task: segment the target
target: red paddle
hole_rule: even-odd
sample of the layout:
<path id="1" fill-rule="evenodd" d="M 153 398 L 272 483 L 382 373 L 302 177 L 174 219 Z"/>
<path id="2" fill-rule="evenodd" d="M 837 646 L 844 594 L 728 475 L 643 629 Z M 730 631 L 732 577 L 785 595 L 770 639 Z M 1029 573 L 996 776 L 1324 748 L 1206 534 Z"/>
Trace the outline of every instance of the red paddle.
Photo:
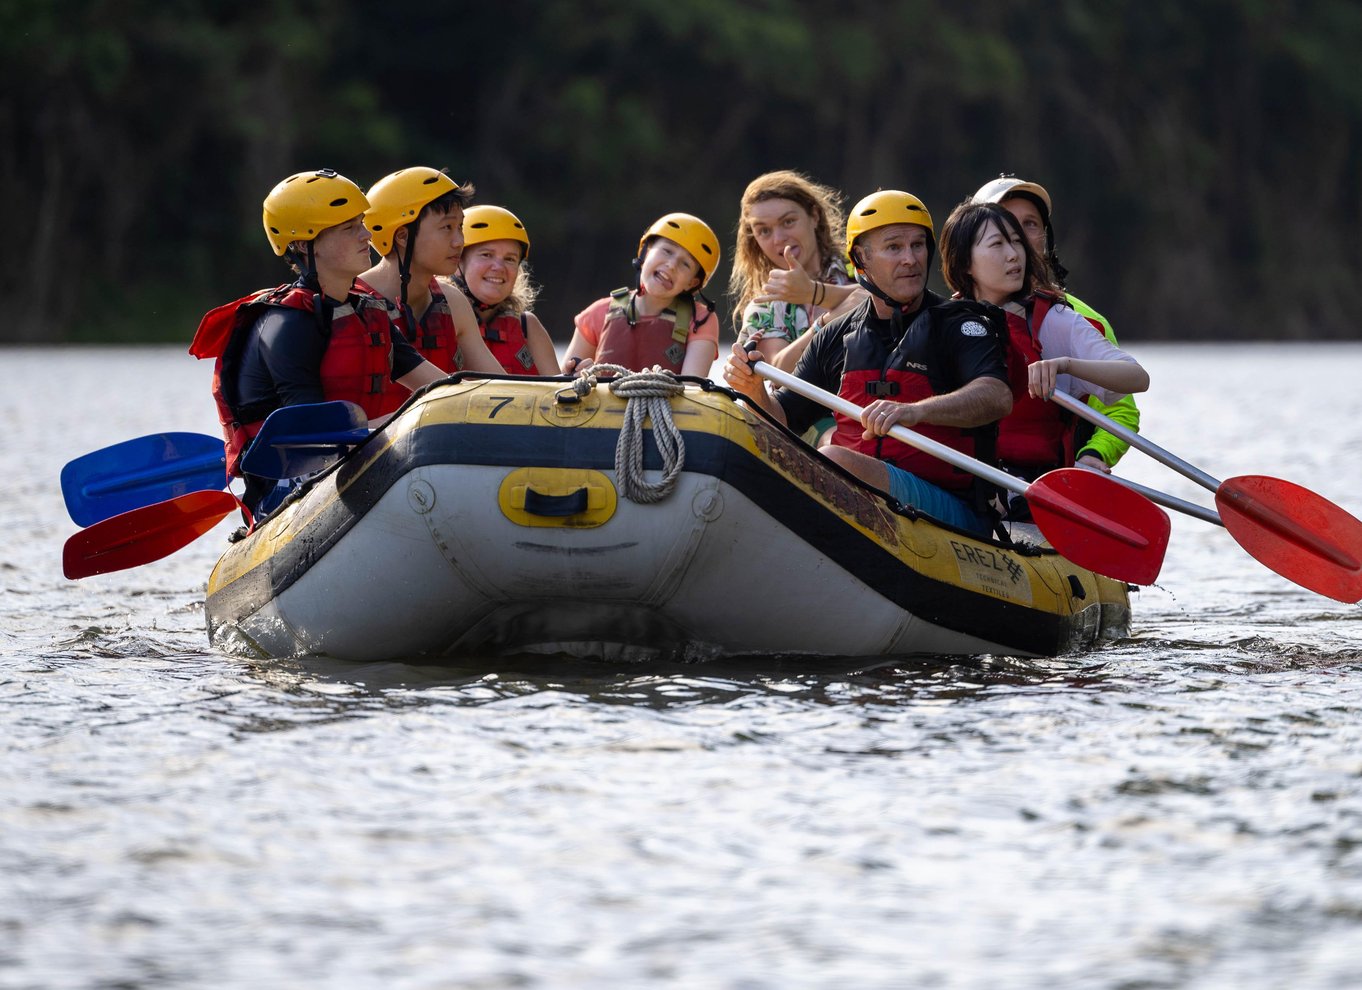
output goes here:
<path id="1" fill-rule="evenodd" d="M 192 492 L 172 499 L 129 511 L 97 523 L 73 535 L 63 547 L 63 564 L 65 577 L 75 579 L 130 568 L 161 559 L 184 547 L 215 526 L 230 513 L 241 507 L 239 499 L 230 492 L 214 490 Z"/>
<path id="2" fill-rule="evenodd" d="M 1069 395 L 1057 391 L 1052 398 L 1065 408 L 1086 419 L 1215 493 L 1220 519 L 1227 530 L 1250 555 L 1281 576 L 1309 590 L 1341 602 L 1355 603 L 1362 599 L 1362 522 L 1326 498 L 1291 482 L 1259 475 L 1246 475 L 1220 481 Z"/>
<path id="3" fill-rule="evenodd" d="M 889 430 L 893 437 L 994 484 L 1027 497 L 1037 527 L 1056 550 L 1074 564 L 1116 579 L 1138 584 L 1152 584 L 1160 571 L 1171 528 L 1169 517 L 1148 499 L 1101 474 L 1071 467 L 1048 472 L 1031 484 L 899 425 Z M 753 372 L 835 411 L 859 419 L 862 407 L 778 369 L 763 360 L 753 364 Z"/>

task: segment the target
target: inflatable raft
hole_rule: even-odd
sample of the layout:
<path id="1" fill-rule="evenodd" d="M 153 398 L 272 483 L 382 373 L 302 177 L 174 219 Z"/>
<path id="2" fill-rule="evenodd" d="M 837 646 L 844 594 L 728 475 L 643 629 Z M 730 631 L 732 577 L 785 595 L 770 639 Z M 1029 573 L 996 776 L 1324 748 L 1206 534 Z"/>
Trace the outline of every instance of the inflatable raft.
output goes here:
<path id="1" fill-rule="evenodd" d="M 818 456 L 797 438 L 721 388 L 690 380 L 646 422 L 605 384 L 575 387 L 562 379 L 461 378 L 439 384 L 413 397 L 388 423 L 337 465 L 307 483 L 249 535 L 228 548 L 210 577 L 206 607 L 209 634 L 216 647 L 253 656 L 319 656 L 358 661 L 548 653 L 600 659 L 705 659 L 754 654 L 874 657 L 916 654 L 1046 656 L 1084 649 L 1129 629 L 1128 586 L 1077 567 L 1049 549 L 975 538 L 901 508 Z M 621 431 L 641 458 L 641 473 L 620 450 Z M 680 442 L 656 427 L 668 418 Z"/>

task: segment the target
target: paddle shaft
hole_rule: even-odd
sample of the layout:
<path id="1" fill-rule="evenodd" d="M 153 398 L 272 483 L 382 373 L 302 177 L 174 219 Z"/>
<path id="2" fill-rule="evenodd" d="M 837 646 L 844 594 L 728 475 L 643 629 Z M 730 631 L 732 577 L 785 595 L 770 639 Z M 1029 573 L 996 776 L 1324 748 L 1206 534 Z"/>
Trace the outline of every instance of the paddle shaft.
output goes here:
<path id="1" fill-rule="evenodd" d="M 1217 492 L 1221 486 L 1221 482 L 1205 472 L 1094 409 L 1085 402 L 1079 400 L 1057 389 L 1050 398 L 1064 408 L 1099 427 L 1152 457 L 1210 491 Z"/>
<path id="2" fill-rule="evenodd" d="M 1222 482 L 1094 409 L 1087 404 L 1057 389 L 1051 398 L 1064 408 L 1104 429 L 1211 491 L 1216 493 L 1218 503 L 1224 508 L 1227 503 L 1235 510 L 1270 529 L 1282 537 L 1309 549 L 1332 563 L 1349 570 L 1357 569 L 1359 563 L 1345 550 L 1261 500 L 1239 490 L 1233 483 Z"/>
<path id="3" fill-rule="evenodd" d="M 1023 480 L 900 425 L 894 425 L 889 432 L 890 436 L 923 452 L 938 458 L 958 468 L 1015 493 L 1025 496 L 1030 486 Z M 754 373 L 811 400 L 858 421 L 865 408 L 842 397 L 829 392 L 802 379 L 782 371 L 765 361 L 751 364 Z"/>
<path id="4" fill-rule="evenodd" d="M 1031 484 L 897 424 L 888 433 L 900 441 L 1007 490 L 1027 496 L 1037 524 L 1052 546 L 1071 562 L 1119 580 L 1148 584 L 1156 578 L 1164 556 L 1168 534 L 1168 516 L 1140 494 L 1124 489 L 1101 473 L 1068 468 L 1051 471 Z M 752 363 L 754 373 L 841 414 L 859 420 L 865 408 L 758 360 Z M 1123 518 L 1113 518 L 1113 510 Z"/>
<path id="5" fill-rule="evenodd" d="M 1123 477 L 1102 472 L 1083 466 L 1087 469 L 1103 475 L 1123 486 L 1142 495 L 1156 503 L 1216 525 L 1224 527 L 1224 522 L 1215 510 L 1193 503 L 1145 486 Z"/>

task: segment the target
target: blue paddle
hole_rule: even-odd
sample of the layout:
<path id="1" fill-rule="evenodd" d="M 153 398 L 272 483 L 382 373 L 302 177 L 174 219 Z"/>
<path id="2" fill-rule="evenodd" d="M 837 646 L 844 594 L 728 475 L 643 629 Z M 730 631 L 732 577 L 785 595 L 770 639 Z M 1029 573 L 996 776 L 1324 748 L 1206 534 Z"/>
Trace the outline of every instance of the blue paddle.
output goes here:
<path id="1" fill-rule="evenodd" d="M 61 473 L 61 486 L 67 509 L 73 521 L 83 528 L 128 511 L 171 499 L 190 492 L 225 488 L 227 482 L 222 439 L 201 434 L 176 432 L 144 436 L 83 455 L 66 464 Z"/>
<path id="2" fill-rule="evenodd" d="M 282 479 L 306 477 L 328 468 L 344 453 L 367 438 L 369 434 L 366 415 L 358 405 L 341 400 L 321 403 L 287 406 L 270 414 L 259 433 L 242 457 L 241 468 L 244 472 L 267 478 Z"/>
<path id="3" fill-rule="evenodd" d="M 173 499 L 190 492 L 220 490 L 227 485 L 222 439 L 191 433 L 163 433 L 129 440 L 73 459 L 61 471 L 61 486 L 69 515 L 78 526 L 90 526 L 123 513 Z M 358 406 L 340 401 L 287 407 L 275 411 L 267 420 L 243 461 L 244 471 L 275 479 L 302 477 L 327 468 L 338 456 L 368 436 L 366 420 Z"/>

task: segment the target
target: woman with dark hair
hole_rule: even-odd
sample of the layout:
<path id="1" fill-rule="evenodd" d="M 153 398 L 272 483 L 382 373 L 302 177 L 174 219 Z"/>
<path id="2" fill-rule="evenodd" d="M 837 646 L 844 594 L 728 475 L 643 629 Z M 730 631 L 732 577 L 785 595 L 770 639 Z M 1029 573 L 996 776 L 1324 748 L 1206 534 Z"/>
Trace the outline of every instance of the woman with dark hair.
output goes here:
<path id="1" fill-rule="evenodd" d="M 1057 389 L 1081 399 L 1093 394 L 1109 405 L 1126 394 L 1147 390 L 1150 377 L 1134 358 L 1108 341 L 1096 328 L 1069 306 L 1061 290 L 1049 282 L 1049 270 L 1027 238 L 1016 216 L 998 204 L 967 201 L 956 208 L 944 225 L 941 238 L 942 270 L 948 286 L 963 298 L 992 303 L 1006 312 L 1009 338 L 1008 370 L 1013 390 L 1013 411 L 999 423 L 998 458 L 1004 469 L 1029 480 L 1055 468 L 1074 465 L 1075 420 L 1048 400 Z"/>
<path id="2" fill-rule="evenodd" d="M 1070 292 L 1066 281 L 1068 273 L 1058 256 L 1052 218 L 1052 199 L 1047 189 L 1038 183 L 1005 173 L 979 187 L 972 197 L 975 202 L 990 202 L 1002 205 L 1017 218 L 1031 244 L 1048 264 L 1053 282 L 1064 291 L 1067 304 L 1096 327 L 1115 346 L 1118 342 L 1109 320 Z M 1087 435 L 1080 443 L 1075 463 L 1109 473 L 1129 448 L 1127 442 L 1101 429 L 1094 429 L 1086 423 L 1078 427 L 1080 436 Z M 1115 404 L 1107 405 L 1095 396 L 1089 398 L 1089 405 L 1134 432 L 1139 431 L 1140 413 L 1133 397 L 1128 395 Z"/>

